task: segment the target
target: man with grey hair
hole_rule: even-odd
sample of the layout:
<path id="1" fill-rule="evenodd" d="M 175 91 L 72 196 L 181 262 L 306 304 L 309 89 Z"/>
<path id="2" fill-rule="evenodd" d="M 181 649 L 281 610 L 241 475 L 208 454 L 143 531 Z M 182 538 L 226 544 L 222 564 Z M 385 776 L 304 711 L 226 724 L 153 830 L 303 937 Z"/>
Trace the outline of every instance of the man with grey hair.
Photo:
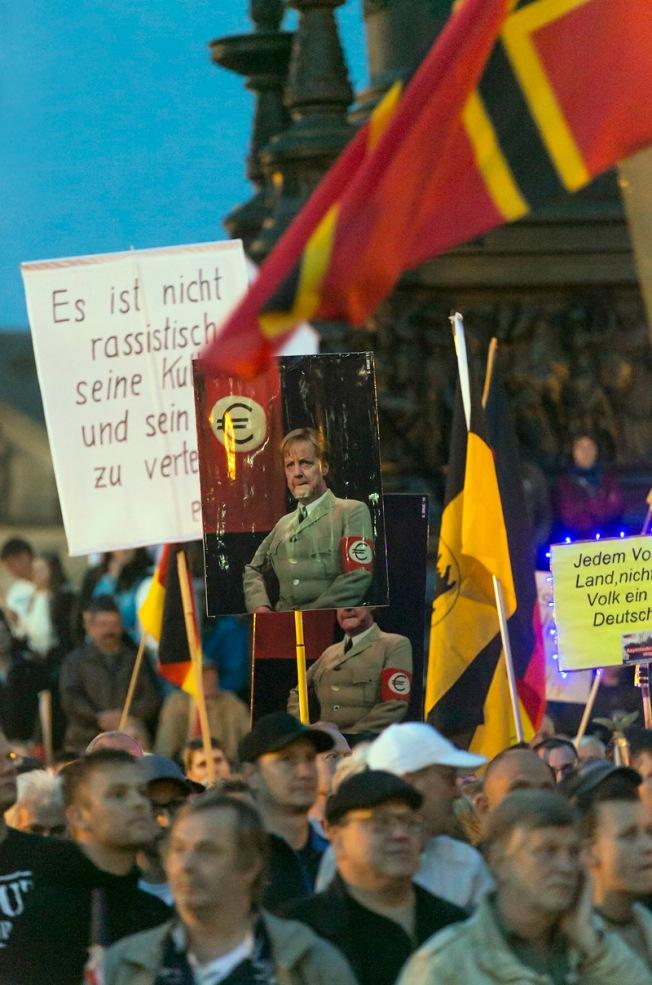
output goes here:
<path id="1" fill-rule="evenodd" d="M 245 566 L 243 583 L 247 611 L 259 613 L 300 609 L 325 609 L 360 605 L 372 581 L 374 544 L 371 517 L 367 504 L 357 500 L 337 498 L 326 484 L 329 463 L 323 434 L 310 427 L 290 431 L 280 444 L 288 490 L 298 504 L 296 510 L 283 516 L 260 545 L 250 563 Z M 274 599 L 269 576 L 274 576 L 278 583 L 278 600 Z"/>
<path id="2" fill-rule="evenodd" d="M 416 952 L 404 969 L 397 985 L 458 985 L 471 982 L 475 985 L 535 985 L 571 982 L 579 985 L 645 985 L 652 983 L 652 976 L 641 960 L 614 934 L 608 931 L 593 909 L 590 883 L 580 865 L 581 842 L 577 812 L 560 794 L 544 790 L 521 790 L 510 795 L 488 816 L 485 845 L 496 883 L 496 892 L 482 901 L 474 915 L 463 923 L 439 933 Z"/>
<path id="3" fill-rule="evenodd" d="M 43 770 L 34 770 L 17 776 L 17 798 L 15 803 L 5 814 L 6 823 L 17 830 L 50 837 L 67 837 L 67 824 L 64 809 L 62 779 Z"/>

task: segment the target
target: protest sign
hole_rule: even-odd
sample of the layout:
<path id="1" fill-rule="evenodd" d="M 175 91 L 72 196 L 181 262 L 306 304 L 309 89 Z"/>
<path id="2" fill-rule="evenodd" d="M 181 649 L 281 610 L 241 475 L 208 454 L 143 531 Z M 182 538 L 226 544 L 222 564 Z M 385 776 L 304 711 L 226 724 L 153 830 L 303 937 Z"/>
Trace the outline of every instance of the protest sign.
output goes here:
<path id="1" fill-rule="evenodd" d="M 649 660 L 652 656 L 652 540 L 643 535 L 624 539 L 617 538 L 552 546 L 551 568 L 554 580 L 555 617 L 557 629 L 559 663 L 562 671 L 581 670 L 617 665 L 638 660 Z"/>
<path id="2" fill-rule="evenodd" d="M 246 288 L 247 277 L 241 241 L 229 241 L 22 264 L 34 350 L 62 512 L 70 555 L 202 538 L 201 511 L 191 360 L 193 355 L 217 336 L 226 317 Z"/>
<path id="3" fill-rule="evenodd" d="M 368 352 L 309 356 L 283 356 L 251 381 L 225 374 L 207 375 L 195 364 L 196 413 L 204 537 L 207 611 L 212 616 L 245 612 L 302 610 L 388 604 L 377 404 L 373 355 Z"/>
<path id="4" fill-rule="evenodd" d="M 585 704 L 589 694 L 593 675 L 591 671 L 583 671 L 570 674 L 560 668 L 558 651 L 557 632 L 554 615 L 552 577 L 548 571 L 536 571 L 536 579 L 545 661 L 546 683 L 546 698 L 548 702 L 556 702 Z"/>

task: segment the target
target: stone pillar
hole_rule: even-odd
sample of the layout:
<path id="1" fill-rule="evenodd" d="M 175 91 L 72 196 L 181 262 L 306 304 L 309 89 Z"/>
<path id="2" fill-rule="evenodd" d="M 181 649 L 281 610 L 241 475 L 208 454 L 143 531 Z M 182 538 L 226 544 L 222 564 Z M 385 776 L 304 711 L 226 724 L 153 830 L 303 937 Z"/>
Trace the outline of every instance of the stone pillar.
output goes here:
<path id="1" fill-rule="evenodd" d="M 300 209 L 354 132 L 346 116 L 353 97 L 334 13 L 345 0 L 288 0 L 288 4 L 299 12 L 299 24 L 293 42 L 285 99 L 292 121 L 289 128 L 271 139 L 261 155 L 263 168 L 274 189 L 274 197 L 267 217 L 253 247 L 258 255 L 265 256 Z"/>
<path id="2" fill-rule="evenodd" d="M 263 257 L 252 246 L 268 212 L 269 188 L 261 165 L 260 152 L 271 139 L 289 126 L 290 117 L 283 100 L 283 92 L 287 77 L 293 33 L 279 31 L 283 12 L 283 0 L 250 0 L 250 14 L 255 29 L 254 33 L 215 39 L 210 45 L 213 61 L 222 67 L 247 77 L 246 85 L 255 95 L 254 121 L 247 163 L 247 176 L 254 186 L 256 192 L 250 200 L 234 209 L 223 221 L 233 238 L 242 238 L 246 252 L 258 263 Z"/>

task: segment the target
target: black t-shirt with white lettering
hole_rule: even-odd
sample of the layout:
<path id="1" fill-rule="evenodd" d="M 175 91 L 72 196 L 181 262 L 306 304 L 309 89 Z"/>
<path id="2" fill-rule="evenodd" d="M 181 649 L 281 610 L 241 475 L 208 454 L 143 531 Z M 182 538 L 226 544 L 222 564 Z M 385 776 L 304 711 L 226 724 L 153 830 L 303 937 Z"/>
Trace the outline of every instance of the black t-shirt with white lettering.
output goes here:
<path id="1" fill-rule="evenodd" d="M 55 884 L 72 887 L 89 888 L 111 885 L 117 877 L 101 871 L 72 842 L 44 837 L 7 828 L 7 834 L 0 844 L 0 985 L 15 985 L 8 980 L 8 969 L 12 962 L 12 938 L 23 917 L 28 899 L 34 886 L 43 887 Z"/>

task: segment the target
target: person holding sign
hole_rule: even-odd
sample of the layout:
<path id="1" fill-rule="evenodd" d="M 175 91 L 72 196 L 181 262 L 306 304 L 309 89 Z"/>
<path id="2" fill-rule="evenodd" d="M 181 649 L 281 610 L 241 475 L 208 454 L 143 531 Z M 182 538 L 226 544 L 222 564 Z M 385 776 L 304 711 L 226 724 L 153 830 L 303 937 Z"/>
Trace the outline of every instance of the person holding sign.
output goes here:
<path id="1" fill-rule="evenodd" d="M 382 632 L 375 623 L 373 609 L 362 607 L 337 609 L 337 620 L 345 635 L 341 641 L 327 648 L 309 669 L 306 682 L 319 701 L 321 718 L 336 725 L 341 732 L 348 734 L 379 733 L 388 725 L 402 721 L 407 713 L 411 692 L 412 670 L 412 649 L 410 641 L 404 636 Z M 299 699 L 296 687 L 290 693 L 287 709 L 291 714 L 298 715 Z"/>
<path id="2" fill-rule="evenodd" d="M 358 500 L 337 498 L 326 484 L 329 466 L 324 437 L 313 428 L 300 428 L 287 433 L 281 444 L 287 487 L 298 505 L 296 510 L 282 517 L 261 544 L 250 563 L 245 566 L 243 583 L 247 612 L 260 612 L 332 608 L 360 605 L 372 581 L 374 550 L 373 531 L 370 513 L 366 504 Z M 278 599 L 274 602 L 272 584 L 274 577 L 278 584 Z"/>

